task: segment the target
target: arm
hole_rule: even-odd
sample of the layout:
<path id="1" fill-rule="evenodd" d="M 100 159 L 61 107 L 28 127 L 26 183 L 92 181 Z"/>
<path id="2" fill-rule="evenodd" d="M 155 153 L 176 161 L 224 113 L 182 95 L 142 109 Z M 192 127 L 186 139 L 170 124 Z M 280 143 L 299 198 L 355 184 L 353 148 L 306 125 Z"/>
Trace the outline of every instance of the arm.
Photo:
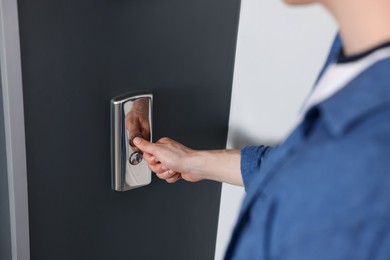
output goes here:
<path id="1" fill-rule="evenodd" d="M 206 179 L 229 183 L 236 185 L 243 186 L 243 182 L 240 169 L 240 150 L 221 150 L 201 151 L 193 150 L 177 142 L 168 138 L 163 138 L 159 140 L 154 144 L 140 138 L 135 138 L 134 143 L 138 148 L 144 152 L 144 158 L 148 163 L 152 171 L 156 173 L 159 178 L 164 179 L 168 182 L 172 183 L 181 178 L 187 181 L 194 182 Z"/>

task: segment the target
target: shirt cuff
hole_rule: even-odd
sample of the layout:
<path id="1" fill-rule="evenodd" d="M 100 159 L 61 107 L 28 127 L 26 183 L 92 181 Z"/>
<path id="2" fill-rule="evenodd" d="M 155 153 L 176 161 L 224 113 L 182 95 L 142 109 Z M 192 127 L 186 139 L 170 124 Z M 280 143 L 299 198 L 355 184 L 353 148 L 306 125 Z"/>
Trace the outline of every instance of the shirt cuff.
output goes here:
<path id="1" fill-rule="evenodd" d="M 253 178 L 259 173 L 262 162 L 271 147 L 269 146 L 245 146 L 241 151 L 241 165 L 240 163 L 242 177 L 243 179 L 245 190 L 248 191 L 252 182 Z"/>

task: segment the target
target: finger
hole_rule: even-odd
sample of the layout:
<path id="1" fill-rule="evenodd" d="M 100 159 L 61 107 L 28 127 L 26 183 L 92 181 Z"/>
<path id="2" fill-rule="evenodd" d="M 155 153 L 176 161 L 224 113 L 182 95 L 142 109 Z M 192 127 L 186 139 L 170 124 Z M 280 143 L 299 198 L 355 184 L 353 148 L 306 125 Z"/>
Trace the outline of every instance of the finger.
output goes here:
<path id="1" fill-rule="evenodd" d="M 149 167 L 152 171 L 158 175 L 163 173 L 167 171 L 165 171 L 161 169 L 161 164 L 157 164 L 155 165 L 149 165 Z"/>
<path id="2" fill-rule="evenodd" d="M 172 170 L 168 170 L 168 171 L 163 172 L 159 174 L 156 175 L 161 179 L 169 179 L 173 177 L 173 176 L 177 174 L 178 173 Z"/>
<path id="3" fill-rule="evenodd" d="M 151 154 L 144 152 L 143 155 L 144 160 L 150 165 L 154 165 L 158 163 L 159 163 L 159 162 L 156 157 Z"/>
<path id="4" fill-rule="evenodd" d="M 177 173 L 170 178 L 169 178 L 165 180 L 169 183 L 174 183 L 178 181 L 180 178 L 181 180 L 181 174 L 179 173 Z"/>

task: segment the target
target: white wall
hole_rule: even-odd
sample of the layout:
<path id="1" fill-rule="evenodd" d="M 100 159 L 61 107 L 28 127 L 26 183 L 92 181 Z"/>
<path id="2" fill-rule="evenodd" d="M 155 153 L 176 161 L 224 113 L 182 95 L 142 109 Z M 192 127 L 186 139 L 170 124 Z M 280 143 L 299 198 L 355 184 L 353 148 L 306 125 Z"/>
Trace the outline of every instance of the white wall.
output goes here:
<path id="1" fill-rule="evenodd" d="M 336 32 L 336 27 L 332 19 L 320 6 L 300 7 L 289 7 L 283 4 L 281 0 L 242 0 L 240 21 L 237 46 L 228 140 L 227 148 L 240 148 L 247 144 L 271 144 L 279 141 L 290 131 L 300 106 L 310 90 L 325 59 Z M 243 189 L 223 184 L 215 259 L 222 259 L 234 225 L 244 193 Z"/>

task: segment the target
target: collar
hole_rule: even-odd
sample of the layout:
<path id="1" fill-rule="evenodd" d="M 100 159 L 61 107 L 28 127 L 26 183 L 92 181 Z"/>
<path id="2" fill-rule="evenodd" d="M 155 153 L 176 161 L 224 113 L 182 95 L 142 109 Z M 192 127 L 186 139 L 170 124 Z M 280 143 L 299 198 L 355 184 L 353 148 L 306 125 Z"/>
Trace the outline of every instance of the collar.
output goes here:
<path id="1" fill-rule="evenodd" d="M 378 50 L 385 48 L 390 47 L 390 41 L 378 45 L 363 52 L 350 56 L 346 56 L 343 48 L 339 51 L 339 55 L 337 59 L 337 63 L 339 64 L 343 64 L 357 61 L 367 56 L 368 56 Z"/>
<path id="2" fill-rule="evenodd" d="M 317 105 L 321 113 L 321 116 L 331 133 L 336 136 L 339 136 L 345 133 L 353 124 L 355 122 L 374 112 L 383 106 L 390 106 L 390 58 L 387 58 L 376 63 L 363 72 L 330 98 Z"/>
<path id="3" fill-rule="evenodd" d="M 312 92 L 305 101 L 301 109 L 301 114 L 306 112 L 310 108 L 326 99 L 330 97 L 343 88 L 353 79 L 379 61 L 390 57 L 390 47 L 386 48 L 379 49 L 371 54 L 359 60 L 352 62 L 342 64 L 338 64 L 334 63 L 328 66 L 327 70 L 322 77 L 317 83 L 315 87 Z"/>

